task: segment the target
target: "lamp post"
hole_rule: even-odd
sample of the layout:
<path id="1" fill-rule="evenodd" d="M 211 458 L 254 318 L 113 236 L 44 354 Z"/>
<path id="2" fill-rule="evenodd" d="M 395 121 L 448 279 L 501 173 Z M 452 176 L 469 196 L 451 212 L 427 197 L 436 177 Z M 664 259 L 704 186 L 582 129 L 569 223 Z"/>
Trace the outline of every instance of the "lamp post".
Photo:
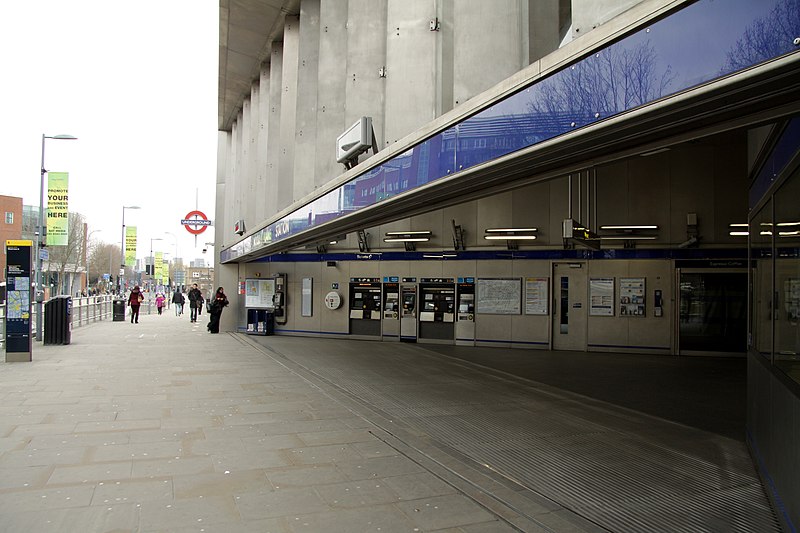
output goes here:
<path id="1" fill-rule="evenodd" d="M 176 274 L 176 279 L 177 277 L 177 272 L 178 250 L 178 240 L 176 235 L 170 232 L 164 232 L 164 233 L 173 237 L 175 241 L 175 253 L 173 258 L 174 264 L 174 270 Z"/>
<path id="2" fill-rule="evenodd" d="M 138 206 L 123 206 L 122 211 L 122 226 L 121 249 L 121 255 L 122 253 L 121 262 L 120 273 L 118 277 L 118 295 L 124 295 L 125 286 L 124 283 L 124 270 L 126 265 L 125 250 L 126 250 L 125 243 L 125 210 L 128 209 L 135 210 L 142 209 Z"/>
<path id="3" fill-rule="evenodd" d="M 45 168 L 45 143 L 46 139 L 66 140 L 77 140 L 77 138 L 71 135 L 63 134 L 53 136 L 49 136 L 42 134 L 40 178 L 40 200 L 38 218 L 38 229 L 36 247 L 36 259 L 37 263 L 36 276 L 36 287 L 35 298 L 37 306 L 36 327 L 36 341 L 42 341 L 42 327 L 43 301 L 44 297 L 42 263 L 41 250 L 43 246 L 44 222 L 44 178 L 47 171 Z"/>
<path id="4" fill-rule="evenodd" d="M 150 278 L 151 290 L 152 288 L 152 280 L 154 279 L 155 271 L 155 267 L 153 251 L 153 241 L 159 241 L 164 240 L 161 238 L 150 238 L 150 266 L 151 264 Z"/>

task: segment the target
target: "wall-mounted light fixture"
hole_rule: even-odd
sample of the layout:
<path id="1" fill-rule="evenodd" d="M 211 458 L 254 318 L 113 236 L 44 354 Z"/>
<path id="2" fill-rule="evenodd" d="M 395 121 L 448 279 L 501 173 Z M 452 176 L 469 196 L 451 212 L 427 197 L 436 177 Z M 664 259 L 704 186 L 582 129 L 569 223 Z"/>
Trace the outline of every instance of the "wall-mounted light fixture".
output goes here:
<path id="1" fill-rule="evenodd" d="M 383 242 L 425 242 L 429 241 L 432 234 L 432 231 L 402 231 L 398 232 L 387 232 Z"/>
<path id="2" fill-rule="evenodd" d="M 632 248 L 635 246 L 634 241 L 657 240 L 658 225 L 642 224 L 640 225 L 601 225 L 599 229 L 602 232 L 615 232 L 613 233 L 600 233 L 598 237 L 600 241 L 624 241 L 625 248 Z"/>
<path id="3" fill-rule="evenodd" d="M 447 254 L 443 253 L 441 254 L 423 254 L 423 258 L 432 259 L 443 259 L 454 258 L 458 257 L 457 254 Z"/>
<path id="4" fill-rule="evenodd" d="M 502 240 L 506 241 L 507 250 L 514 250 L 518 249 L 518 241 L 533 240 L 537 239 L 538 228 L 532 227 L 526 228 L 485 228 L 484 240 Z"/>
<path id="5" fill-rule="evenodd" d="M 800 222 L 780 222 L 776 224 L 768 222 L 763 222 L 759 224 L 763 229 L 758 234 L 762 236 L 770 236 L 774 233 L 772 230 L 773 226 L 778 228 L 777 235 L 784 238 L 800 236 Z M 748 224 L 742 223 L 733 223 L 729 225 L 729 235 L 734 236 L 749 236 L 749 228 Z"/>
<path id="6" fill-rule="evenodd" d="M 429 241 L 432 235 L 432 231 L 399 231 L 395 232 L 386 232 L 384 242 L 403 242 L 406 251 L 415 251 L 415 243 L 420 242 L 425 242 Z"/>
<path id="7" fill-rule="evenodd" d="M 538 228 L 533 227 L 529 228 L 489 228 L 485 229 L 484 239 L 489 240 L 533 240 L 537 239 Z"/>
<path id="8" fill-rule="evenodd" d="M 657 230 L 659 226 L 655 225 L 604 225 L 600 226 L 600 230 L 630 231 L 653 230 Z"/>

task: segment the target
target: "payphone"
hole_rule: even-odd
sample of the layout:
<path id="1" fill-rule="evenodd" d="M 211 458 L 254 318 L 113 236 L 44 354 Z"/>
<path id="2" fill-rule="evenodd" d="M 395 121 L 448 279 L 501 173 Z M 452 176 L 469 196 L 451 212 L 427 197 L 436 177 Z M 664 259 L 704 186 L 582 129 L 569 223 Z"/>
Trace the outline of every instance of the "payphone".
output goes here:
<path id="1" fill-rule="evenodd" d="M 457 291 L 457 317 L 455 337 L 456 345 L 463 345 L 474 346 L 475 342 L 475 279 L 471 277 L 467 278 L 458 278 Z"/>
<path id="2" fill-rule="evenodd" d="M 381 317 L 382 295 L 380 278 L 351 278 L 350 283 L 349 314 L 350 335 L 381 336 Z"/>
<path id="3" fill-rule="evenodd" d="M 287 275 L 284 273 L 279 273 L 274 276 L 275 284 L 275 292 L 273 296 L 274 322 L 278 324 L 284 325 L 287 323 L 288 317 L 286 311 L 286 305 Z"/>
<path id="4" fill-rule="evenodd" d="M 416 342 L 417 338 L 417 291 L 416 278 L 403 278 L 400 288 L 400 340 L 406 342 Z"/>
<path id="5" fill-rule="evenodd" d="M 383 288 L 383 309 L 382 334 L 385 340 L 399 340 L 400 336 L 400 286 L 398 277 L 384 277 Z"/>
<path id="6" fill-rule="evenodd" d="M 454 328 L 456 313 L 456 301 L 455 284 L 453 278 L 422 278 L 419 286 L 420 298 L 419 323 L 418 339 L 434 343 L 454 343 Z"/>

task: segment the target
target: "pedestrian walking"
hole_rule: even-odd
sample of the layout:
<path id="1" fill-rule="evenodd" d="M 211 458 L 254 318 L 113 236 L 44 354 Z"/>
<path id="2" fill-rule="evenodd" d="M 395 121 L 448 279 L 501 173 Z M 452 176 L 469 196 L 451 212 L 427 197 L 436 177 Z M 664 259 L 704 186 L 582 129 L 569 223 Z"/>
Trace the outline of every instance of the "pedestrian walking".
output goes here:
<path id="1" fill-rule="evenodd" d="M 142 294 L 138 285 L 136 285 L 132 290 L 129 296 L 128 301 L 128 305 L 131 310 L 131 323 L 138 323 L 139 313 L 140 306 L 144 298 L 143 294 Z"/>
<path id="2" fill-rule="evenodd" d="M 190 322 L 197 322 L 198 311 L 204 303 L 204 299 L 201 292 L 198 288 L 197 284 L 195 282 L 190 290 L 188 294 L 189 303 L 190 307 Z"/>
<path id="3" fill-rule="evenodd" d="M 176 316 L 181 316 L 183 312 L 183 307 L 185 302 L 185 298 L 180 289 L 181 288 L 177 288 L 172 298 L 172 301 L 175 305 L 175 312 Z"/>
<path id="4" fill-rule="evenodd" d="M 219 332 L 219 324 L 223 308 L 227 306 L 229 302 L 224 292 L 223 287 L 219 287 L 217 290 L 210 307 L 210 319 L 207 328 L 210 333 L 215 334 Z"/>
<path id="5" fill-rule="evenodd" d="M 166 298 L 164 294 L 159 292 L 156 296 L 155 301 L 157 309 L 158 315 L 161 315 L 162 313 L 163 308 L 166 302 Z"/>

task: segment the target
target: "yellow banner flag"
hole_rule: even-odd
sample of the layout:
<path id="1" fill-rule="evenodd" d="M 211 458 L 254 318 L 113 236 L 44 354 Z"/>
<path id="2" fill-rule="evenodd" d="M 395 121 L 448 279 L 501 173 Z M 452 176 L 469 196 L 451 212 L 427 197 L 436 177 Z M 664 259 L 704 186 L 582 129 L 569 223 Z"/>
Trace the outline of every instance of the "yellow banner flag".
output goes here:
<path id="1" fill-rule="evenodd" d="M 125 231 L 125 241 L 124 264 L 129 267 L 135 264 L 137 248 L 137 230 L 135 226 L 126 226 Z"/>
<path id="2" fill-rule="evenodd" d="M 48 179 L 46 237 L 46 244 L 58 246 L 63 245 L 67 245 L 69 232 L 68 189 L 68 172 L 48 172 Z"/>

